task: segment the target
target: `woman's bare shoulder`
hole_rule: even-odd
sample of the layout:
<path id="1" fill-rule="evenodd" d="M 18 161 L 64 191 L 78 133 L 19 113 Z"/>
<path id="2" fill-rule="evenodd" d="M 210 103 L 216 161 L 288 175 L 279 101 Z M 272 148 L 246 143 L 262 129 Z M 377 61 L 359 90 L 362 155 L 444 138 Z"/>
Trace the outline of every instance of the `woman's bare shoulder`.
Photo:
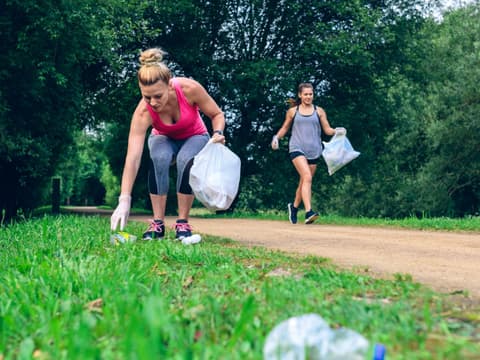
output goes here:
<path id="1" fill-rule="evenodd" d="M 149 113 L 148 112 L 148 111 L 145 100 L 142 98 L 141 98 L 138 103 L 135 109 L 135 115 L 140 116 L 144 116 Z"/>
<path id="2" fill-rule="evenodd" d="M 148 125 L 152 122 L 150 114 L 147 108 L 146 103 L 143 99 L 140 99 L 140 100 L 134 112 L 133 121 L 138 123 L 142 123 L 146 125 Z"/>
<path id="3" fill-rule="evenodd" d="M 196 89 L 201 88 L 201 85 L 195 80 L 191 78 L 181 77 L 177 77 L 174 79 L 177 84 L 179 84 L 183 92 L 195 91 Z"/>
<path id="4" fill-rule="evenodd" d="M 296 111 L 297 111 L 297 107 L 296 106 L 292 106 L 294 107 L 290 107 L 287 111 L 286 113 L 287 115 L 288 116 L 294 117 L 292 116 L 294 116 Z"/>
<path id="5" fill-rule="evenodd" d="M 316 109 L 317 113 L 321 116 L 326 114 L 325 110 L 321 107 L 317 105 L 316 104 Z"/>
<path id="6" fill-rule="evenodd" d="M 200 83 L 193 79 L 183 77 L 175 78 L 175 80 L 180 86 L 183 93 L 187 99 L 190 104 L 196 104 L 206 95 L 206 91 Z"/>

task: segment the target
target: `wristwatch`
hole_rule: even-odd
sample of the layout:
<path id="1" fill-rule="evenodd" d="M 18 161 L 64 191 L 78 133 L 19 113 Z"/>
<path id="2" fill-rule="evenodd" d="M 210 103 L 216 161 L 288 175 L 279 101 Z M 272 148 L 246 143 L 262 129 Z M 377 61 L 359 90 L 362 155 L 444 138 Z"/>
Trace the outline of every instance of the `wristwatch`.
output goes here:
<path id="1" fill-rule="evenodd" d="M 219 135 L 223 135 L 223 131 L 221 130 L 214 130 L 213 133 L 218 133 Z"/>

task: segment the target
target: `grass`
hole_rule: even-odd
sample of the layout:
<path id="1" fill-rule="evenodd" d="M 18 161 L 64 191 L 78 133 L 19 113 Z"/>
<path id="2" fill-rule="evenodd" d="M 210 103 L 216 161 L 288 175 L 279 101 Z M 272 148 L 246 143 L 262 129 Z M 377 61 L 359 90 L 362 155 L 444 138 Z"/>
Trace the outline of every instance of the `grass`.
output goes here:
<path id="1" fill-rule="evenodd" d="M 65 215 L 56 217 L 46 216 L 0 228 L 0 359 L 261 359 L 265 338 L 275 325 L 290 317 L 308 313 L 320 314 L 332 327 L 347 327 L 365 336 L 371 344 L 382 343 L 387 347 L 387 359 L 474 359 L 480 352 L 480 321 L 477 308 L 466 307 L 415 283 L 406 275 L 397 275 L 394 281 L 374 279 L 361 274 L 337 270 L 325 259 L 311 256 L 299 257 L 260 248 L 244 248 L 226 239 L 205 236 L 201 245 L 185 246 L 174 240 L 169 229 L 166 241 L 128 244 L 117 246 L 109 244 L 109 222 L 108 218 Z M 130 222 L 127 229 L 132 234 L 141 235 L 144 224 Z"/>

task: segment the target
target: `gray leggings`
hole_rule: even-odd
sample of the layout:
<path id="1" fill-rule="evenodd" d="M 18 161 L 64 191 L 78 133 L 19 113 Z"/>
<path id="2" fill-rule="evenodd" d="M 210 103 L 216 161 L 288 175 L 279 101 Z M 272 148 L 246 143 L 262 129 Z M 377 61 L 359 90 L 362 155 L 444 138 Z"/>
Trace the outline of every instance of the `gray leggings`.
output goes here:
<path id="1" fill-rule="evenodd" d="M 176 188 L 177 192 L 185 194 L 192 194 L 192 190 L 189 184 L 189 177 L 190 169 L 193 164 L 193 159 L 207 143 L 210 137 L 206 132 L 204 135 L 195 135 L 189 138 L 182 140 L 175 140 L 163 135 L 150 135 L 148 139 L 148 145 L 150 153 L 151 165 L 148 179 L 149 193 L 159 195 L 167 195 L 169 186 L 169 172 L 170 166 L 176 163 L 177 171 L 177 175 Z"/>

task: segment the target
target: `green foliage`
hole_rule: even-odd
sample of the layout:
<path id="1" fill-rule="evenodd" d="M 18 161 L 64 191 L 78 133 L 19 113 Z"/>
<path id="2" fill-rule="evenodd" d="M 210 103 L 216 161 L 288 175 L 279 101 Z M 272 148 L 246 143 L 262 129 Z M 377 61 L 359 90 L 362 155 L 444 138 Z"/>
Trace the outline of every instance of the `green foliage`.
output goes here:
<path id="1" fill-rule="evenodd" d="M 75 131 L 73 142 L 60 158 L 60 162 L 57 168 L 56 175 L 62 177 L 62 204 L 73 205 L 103 205 L 106 188 L 101 182 L 101 177 L 103 165 L 105 158 L 102 152 L 102 139 L 98 138 L 98 134 L 92 133 L 85 131 Z"/>
<path id="2" fill-rule="evenodd" d="M 120 193 L 120 183 L 117 177 L 113 175 L 112 171 L 107 161 L 102 164 L 101 177 L 101 181 L 103 185 L 106 190 L 105 197 L 105 204 L 111 207 L 115 207 L 117 204 L 118 197 Z"/>
<path id="3" fill-rule="evenodd" d="M 358 273 L 339 271 L 325 259 L 309 256 L 304 257 L 292 256 L 259 248 L 243 248 L 227 240 L 204 236 L 200 245 L 186 246 L 173 240 L 174 234 L 169 229 L 166 241 L 137 243 L 114 246 L 109 243 L 108 218 L 62 216 L 41 218 L 0 228 L 0 356 L 9 359 L 36 357 L 62 359 L 100 358 L 104 359 L 137 358 L 262 359 L 262 350 L 266 336 L 282 320 L 307 313 L 318 313 L 333 327 L 343 326 L 361 333 L 373 344 L 379 342 L 386 344 L 389 356 L 405 359 L 473 358 L 480 350 L 475 338 L 480 325 L 474 309 L 456 307 L 447 296 L 437 294 L 413 282 L 408 275 L 397 274 L 394 281 L 374 279 Z M 127 231 L 141 235 L 143 224 L 130 223 Z"/>
<path id="4" fill-rule="evenodd" d="M 386 144 L 390 151 L 381 157 L 379 172 L 374 181 L 380 183 L 380 179 L 392 179 L 397 191 L 376 187 L 389 201 L 394 200 L 389 208 L 398 210 L 388 215 L 399 216 L 407 216 L 411 214 L 429 214 L 433 216 L 461 216 L 478 213 L 479 206 L 480 160 L 476 155 L 478 151 L 478 134 L 480 134 L 480 123 L 476 115 L 479 110 L 479 101 L 475 83 L 479 81 L 478 34 L 479 13 L 478 5 L 448 13 L 441 24 L 430 24 L 419 37 L 418 48 L 428 49 L 422 57 L 412 56 L 411 60 L 418 64 L 419 75 L 408 80 L 405 78 L 390 90 L 390 98 L 398 108 L 396 125 Z"/>
<path id="5" fill-rule="evenodd" d="M 15 215 L 18 208 L 30 209 L 42 201 L 42 190 L 50 181 L 60 156 L 72 142 L 72 134 L 93 119 L 88 110 L 91 93 L 102 84 L 98 77 L 104 64 L 108 61 L 111 45 L 108 38 L 102 37 L 103 21 L 109 4 L 92 0 L 68 1 L 14 1 L 3 2 L 0 18 L 0 61 L 2 68 L 0 75 L 1 116 L 0 121 L 0 168 L 4 185 L 0 194 L 0 209 L 6 209 L 7 218 Z"/>
<path id="6" fill-rule="evenodd" d="M 429 88 L 436 102 L 435 116 L 427 126 L 427 139 L 430 144 L 430 159 L 421 172 L 423 183 L 427 182 L 439 184 L 441 197 L 449 199 L 450 206 L 440 205 L 434 208 L 439 213 L 458 215 L 478 213 L 480 205 L 480 163 L 478 141 L 480 133 L 480 123 L 478 116 L 480 109 L 480 97 L 478 91 L 478 84 L 480 80 L 480 4 L 448 14 L 436 33 L 431 37 L 434 44 L 434 55 L 431 76 L 433 80 Z"/>

